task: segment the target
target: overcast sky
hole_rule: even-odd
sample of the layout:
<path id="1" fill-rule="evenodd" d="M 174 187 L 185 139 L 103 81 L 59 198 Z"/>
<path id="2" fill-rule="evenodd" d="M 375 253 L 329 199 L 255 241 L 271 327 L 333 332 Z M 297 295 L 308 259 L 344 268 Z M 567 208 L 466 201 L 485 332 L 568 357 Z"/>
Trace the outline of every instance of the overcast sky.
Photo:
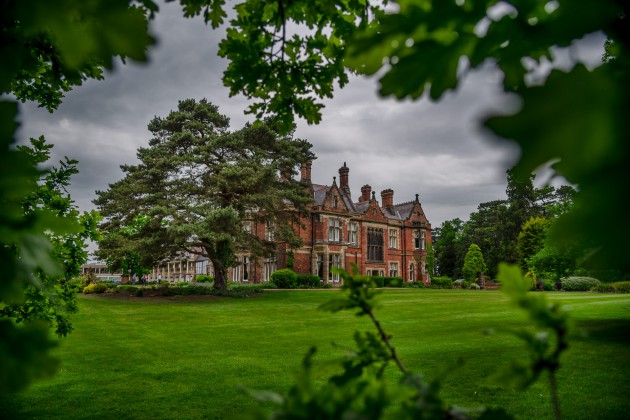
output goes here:
<path id="1" fill-rule="evenodd" d="M 380 191 L 387 188 L 394 189 L 394 203 L 412 201 L 418 193 L 425 212 L 434 227 L 457 216 L 465 221 L 480 203 L 505 197 L 505 170 L 516 162 L 519 150 L 511 144 L 499 141 L 480 128 L 479 118 L 493 112 L 506 112 L 518 109 L 518 102 L 501 92 L 501 75 L 488 66 L 468 75 L 456 92 L 448 93 L 438 104 L 425 99 L 414 102 L 379 98 L 376 79 L 354 79 L 342 90 L 337 90 L 334 99 L 326 101 L 322 123 L 310 127 L 303 121 L 298 122 L 297 137 L 309 140 L 317 157 L 312 169 L 312 182 L 330 185 L 345 161 L 350 170 L 349 177 L 353 198 L 357 200 L 362 185 L 370 184 L 380 202 Z M 82 210 L 92 209 L 96 190 L 103 190 L 123 176 L 119 165 L 137 162 L 135 154 L 138 147 L 147 145 L 150 135 L 146 126 L 154 116 L 164 116 L 177 107 L 178 100 L 189 98 L 205 98 L 219 106 L 220 112 L 230 117 L 233 131 L 240 128 L 253 117 L 244 113 L 248 103 L 244 97 L 230 97 L 221 80 L 227 62 L 217 56 L 218 42 L 223 35 L 223 30 L 214 31 L 199 18 L 184 19 L 176 3 L 163 4 L 151 28 L 159 42 L 150 52 L 150 63 L 119 65 L 101 81 L 91 80 L 67 94 L 61 106 L 52 114 L 31 104 L 21 105 L 21 128 L 17 135 L 20 143 L 43 134 L 54 146 L 54 163 L 64 156 L 79 160 L 79 174 L 74 177 L 70 193 Z M 603 37 L 596 34 L 583 41 L 581 45 L 559 53 L 566 62 L 569 57 L 595 65 L 601 58 Z"/>

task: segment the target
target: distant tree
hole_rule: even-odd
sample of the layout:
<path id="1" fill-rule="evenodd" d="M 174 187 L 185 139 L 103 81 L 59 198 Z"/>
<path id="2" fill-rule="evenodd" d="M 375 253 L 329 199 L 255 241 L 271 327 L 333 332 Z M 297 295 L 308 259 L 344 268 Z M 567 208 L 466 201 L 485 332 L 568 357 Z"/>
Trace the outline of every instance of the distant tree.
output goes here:
<path id="1" fill-rule="evenodd" d="M 549 219 L 542 217 L 531 217 L 524 225 L 518 237 L 518 248 L 520 263 L 523 272 L 527 272 L 529 268 L 528 260 L 537 253 L 544 247 L 547 232 L 551 222 Z"/>
<path id="2" fill-rule="evenodd" d="M 561 279 L 573 275 L 578 267 L 578 259 L 582 254 L 578 245 L 558 247 L 552 244 L 547 243 L 543 248 L 534 255 L 528 259 L 528 264 L 538 279 L 545 279 L 557 282 Z"/>
<path id="3" fill-rule="evenodd" d="M 464 264 L 462 271 L 467 282 L 473 282 L 478 279 L 480 274 L 484 273 L 486 270 L 486 265 L 484 261 L 483 255 L 480 248 L 475 244 L 471 244 L 465 257 Z"/>
<path id="4" fill-rule="evenodd" d="M 545 209 L 547 214 L 552 217 L 557 218 L 566 214 L 573 209 L 575 197 L 577 191 L 572 186 L 564 185 L 558 188 L 553 190 L 553 196 L 551 201 L 545 203 Z"/>
<path id="5" fill-rule="evenodd" d="M 497 200 L 489 202 L 482 203 L 478 206 L 478 210 L 470 215 L 470 219 L 466 222 L 463 228 L 461 243 L 459 247 L 458 258 L 458 266 L 463 267 L 465 256 L 471 244 L 476 244 L 482 251 L 487 263 L 488 270 L 487 274 L 492 277 L 496 275 L 498 264 L 503 261 L 516 261 L 516 257 L 513 254 L 514 245 L 509 242 L 511 237 L 509 229 L 504 228 L 509 208 L 506 200 Z"/>
<path id="6" fill-rule="evenodd" d="M 434 241 L 435 258 L 438 276 L 448 276 L 452 278 L 458 277 L 461 272 L 461 266 L 457 263 L 458 253 L 458 249 L 460 244 L 463 225 L 463 221 L 458 218 L 450 220 L 444 221 L 439 228 L 435 228 L 433 237 Z"/>
<path id="7" fill-rule="evenodd" d="M 276 133 L 273 121 L 257 122 L 235 132 L 228 132 L 229 118 L 220 114 L 217 107 L 204 99 L 198 102 L 192 99 L 180 101 L 177 109 L 164 118 L 155 117 L 148 126 L 153 136 L 148 147 L 139 149 L 137 155 L 141 164 L 121 167 L 127 176 L 110 186 L 108 190 L 97 192 L 98 198 L 94 201 L 104 216 L 103 231 L 124 231 L 135 225 L 138 216 L 148 216 L 149 220 L 128 236 L 126 251 L 134 250 L 144 257 L 142 265 L 151 265 L 165 258 L 187 252 L 207 256 L 214 266 L 214 288 L 226 289 L 226 270 L 234 264 L 234 253 L 245 249 L 254 256 L 267 256 L 275 252 L 276 242 L 287 242 L 290 248 L 300 246 L 300 241 L 293 228 L 298 226 L 298 216 L 304 213 L 311 198 L 305 185 L 291 178 L 300 164 L 314 159 L 309 142 Z M 271 235 L 261 239 L 244 227 L 244 223 L 260 223 L 272 230 Z M 101 242 L 98 254 L 103 257 L 115 257 L 118 250 L 113 242 Z"/>

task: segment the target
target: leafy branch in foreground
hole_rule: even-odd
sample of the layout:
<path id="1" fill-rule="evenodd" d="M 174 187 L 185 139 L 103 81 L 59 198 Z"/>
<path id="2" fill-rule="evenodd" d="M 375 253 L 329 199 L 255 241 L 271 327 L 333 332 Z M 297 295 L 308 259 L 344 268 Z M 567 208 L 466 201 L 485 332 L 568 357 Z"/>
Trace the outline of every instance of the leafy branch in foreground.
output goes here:
<path id="1" fill-rule="evenodd" d="M 376 296 L 380 293 L 371 277 L 358 275 L 355 265 L 352 275 L 341 269 L 334 269 L 343 279 L 344 296 L 322 304 L 319 309 L 334 312 L 348 309 L 357 310 L 356 316 L 368 316 L 372 321 L 378 333 L 367 332 L 363 334 L 355 332 L 354 338 L 357 348 L 335 363 L 341 366 L 341 372 L 333 375 L 321 386 L 317 387 L 313 377 L 322 377 L 321 372 L 316 371 L 313 359 L 316 352 L 316 348 L 311 348 L 305 357 L 295 383 L 285 397 L 271 392 L 251 392 L 252 396 L 261 401 L 273 403 L 277 408 L 268 418 L 355 418 L 378 419 L 384 418 L 403 419 L 465 419 L 473 417 L 483 419 L 513 418 L 502 409 L 487 408 L 469 409 L 448 406 L 440 396 L 441 378 L 426 381 L 422 376 L 409 371 L 399 358 L 391 342 L 391 336 L 385 332 L 381 324 L 374 315 Z M 571 324 L 567 313 L 557 304 L 548 304 L 543 296 L 529 293 L 529 285 L 516 266 L 503 265 L 499 271 L 504 290 L 516 305 L 527 312 L 536 327 L 536 331 L 522 330 L 513 332 L 526 342 L 531 358 L 525 362 L 514 362 L 496 376 L 504 383 L 524 389 L 534 383 L 545 370 L 550 373 L 550 389 L 553 411 L 556 418 L 560 418 L 560 414 L 555 373 L 559 367 L 559 357 L 567 347 L 567 337 Z M 395 383 L 385 378 L 384 371 L 392 360 L 401 374 Z M 252 416 L 259 419 L 267 416 L 261 412 L 257 412 Z"/>

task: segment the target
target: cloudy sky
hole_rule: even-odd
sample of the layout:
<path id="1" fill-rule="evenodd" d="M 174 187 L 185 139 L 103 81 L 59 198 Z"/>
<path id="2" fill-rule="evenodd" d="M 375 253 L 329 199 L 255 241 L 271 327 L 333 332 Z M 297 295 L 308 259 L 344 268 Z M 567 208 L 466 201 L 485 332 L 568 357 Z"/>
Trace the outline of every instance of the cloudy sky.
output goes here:
<path id="1" fill-rule="evenodd" d="M 501 75 L 488 66 L 467 76 L 460 87 L 437 103 L 424 99 L 414 102 L 380 98 L 376 93 L 378 87 L 375 79 L 354 79 L 342 90 L 337 90 L 335 98 L 326 102 L 322 122 L 314 127 L 299 121 L 296 136 L 310 141 L 318 158 L 313 164 L 312 177 L 315 183 L 330 184 L 345 161 L 350 170 L 349 177 L 353 198 L 359 197 L 361 185 L 368 184 L 378 193 L 387 188 L 394 189 L 394 203 L 414 200 L 416 192 L 432 225 L 438 227 L 443 221 L 457 217 L 466 220 L 479 203 L 504 198 L 506 185 L 505 172 L 518 159 L 518 149 L 513 145 L 497 140 L 479 127 L 479 118 L 489 113 L 515 111 L 519 102 L 501 92 Z M 59 109 L 52 114 L 31 104 L 21 105 L 22 126 L 17 136 L 21 142 L 43 134 L 54 146 L 54 162 L 65 156 L 79 160 L 80 174 L 75 176 L 70 192 L 82 211 L 92 209 L 96 190 L 102 190 L 123 176 L 118 165 L 136 162 L 135 150 L 149 141 L 148 122 L 155 116 L 164 116 L 177 107 L 178 100 L 189 98 L 206 98 L 219 106 L 221 112 L 229 116 L 234 131 L 253 118 L 243 113 L 248 103 L 244 97 L 230 97 L 221 80 L 227 62 L 217 56 L 218 42 L 223 34 L 222 30 L 214 31 L 199 19 L 183 19 L 176 3 L 164 4 L 151 28 L 159 43 L 150 51 L 150 63 L 120 65 L 102 81 L 89 81 L 68 94 Z M 603 37 L 594 35 L 568 50 L 558 52 L 560 63 L 575 59 L 594 64 L 601 58 Z"/>

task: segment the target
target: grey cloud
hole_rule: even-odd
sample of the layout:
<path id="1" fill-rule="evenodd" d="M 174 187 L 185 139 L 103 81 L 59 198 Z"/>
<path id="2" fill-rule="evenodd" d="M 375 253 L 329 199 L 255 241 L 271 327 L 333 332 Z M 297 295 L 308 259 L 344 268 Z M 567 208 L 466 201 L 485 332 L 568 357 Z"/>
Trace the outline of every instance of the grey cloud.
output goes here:
<path id="1" fill-rule="evenodd" d="M 377 80 L 354 78 L 346 88 L 337 90 L 333 99 L 327 100 L 321 125 L 311 126 L 299 121 L 296 136 L 310 141 L 318 158 L 313 165 L 313 181 L 329 185 L 345 160 L 350 168 L 350 184 L 354 199 L 358 197 L 362 184 L 371 184 L 380 201 L 380 190 L 394 188 L 396 202 L 411 201 L 417 193 L 433 226 L 455 217 L 466 219 L 479 203 L 504 197 L 505 169 L 515 162 L 518 152 L 511 144 L 493 141 L 479 128 L 479 118 L 489 113 L 514 111 L 519 104 L 501 92 L 500 74 L 489 65 L 467 75 L 460 87 L 435 104 L 425 99 L 414 102 L 379 98 Z M 123 176 L 118 166 L 136 161 L 135 153 L 138 147 L 146 145 L 150 137 L 146 124 L 155 116 L 164 116 L 177 107 L 177 101 L 186 98 L 206 98 L 219 106 L 222 113 L 230 116 L 233 130 L 254 118 L 244 114 L 248 101 L 242 96 L 231 97 L 220 79 L 227 63 L 216 55 L 223 30 L 215 31 L 205 25 L 201 19 L 184 19 L 177 4 L 163 4 L 154 25 L 159 42 L 151 51 L 148 65 L 130 63 L 116 66 L 115 71 L 107 73 L 105 81 L 89 81 L 68 94 L 58 111 L 52 114 L 28 104 L 21 107 L 23 125 L 19 133 L 20 141 L 43 134 L 54 144 L 55 162 L 65 155 L 79 160 L 80 174 L 75 178 L 70 192 L 83 210 L 91 209 L 96 190 L 102 190 Z M 600 40 L 589 40 L 589 57 Z"/>

